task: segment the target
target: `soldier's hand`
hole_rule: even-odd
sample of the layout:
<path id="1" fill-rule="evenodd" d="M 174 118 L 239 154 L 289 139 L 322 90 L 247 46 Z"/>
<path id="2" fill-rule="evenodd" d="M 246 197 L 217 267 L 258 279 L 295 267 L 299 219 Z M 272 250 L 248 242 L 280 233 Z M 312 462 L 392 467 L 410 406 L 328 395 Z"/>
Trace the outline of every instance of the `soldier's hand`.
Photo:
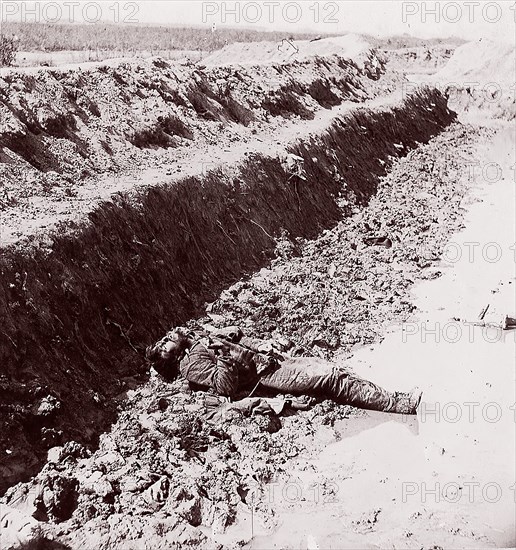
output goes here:
<path id="1" fill-rule="evenodd" d="M 221 340 L 216 339 L 213 339 L 208 346 L 208 349 L 211 349 L 216 351 L 220 353 L 221 354 L 227 354 L 230 350 L 228 343 Z"/>
<path id="2" fill-rule="evenodd" d="M 258 357 L 256 361 L 256 368 L 257 374 L 261 376 L 270 372 L 271 372 L 278 367 L 278 362 L 274 357 L 270 355 L 266 355 L 258 354 Z"/>

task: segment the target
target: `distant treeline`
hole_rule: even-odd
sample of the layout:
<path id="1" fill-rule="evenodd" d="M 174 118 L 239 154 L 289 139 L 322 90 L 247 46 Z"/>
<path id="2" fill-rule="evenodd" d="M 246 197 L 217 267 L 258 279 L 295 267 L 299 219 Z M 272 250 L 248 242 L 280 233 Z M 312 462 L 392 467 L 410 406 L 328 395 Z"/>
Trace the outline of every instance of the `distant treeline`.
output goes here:
<path id="1" fill-rule="evenodd" d="M 142 51 L 193 50 L 214 51 L 234 42 L 277 41 L 290 37 L 296 40 L 310 40 L 317 37 L 317 33 L 299 33 L 256 31 L 250 29 L 222 28 L 212 32 L 211 28 L 193 28 L 170 26 L 110 24 L 72 24 L 26 23 L 3 23 L 2 33 L 6 35 L 16 35 L 19 39 L 19 51 L 43 51 L 52 52 L 68 50 L 97 50 Z M 430 46 L 441 44 L 459 44 L 464 41 L 457 39 L 434 39 L 424 40 L 405 35 L 379 39 L 369 36 L 364 37 L 377 48 L 396 49 L 405 47 Z M 321 35 L 323 38 L 330 35 Z"/>
<path id="2" fill-rule="evenodd" d="M 290 36 L 297 40 L 314 39 L 317 35 L 313 33 L 298 33 L 254 31 L 246 29 L 218 29 L 214 32 L 209 28 L 186 28 L 171 26 L 108 24 L 59 24 L 37 23 L 4 23 L 2 32 L 7 35 L 15 34 L 19 39 L 19 50 L 24 51 L 44 51 L 51 52 L 67 50 L 122 50 L 132 51 L 199 50 L 210 51 L 222 48 L 227 44 L 238 42 L 271 41 L 279 41 Z"/>

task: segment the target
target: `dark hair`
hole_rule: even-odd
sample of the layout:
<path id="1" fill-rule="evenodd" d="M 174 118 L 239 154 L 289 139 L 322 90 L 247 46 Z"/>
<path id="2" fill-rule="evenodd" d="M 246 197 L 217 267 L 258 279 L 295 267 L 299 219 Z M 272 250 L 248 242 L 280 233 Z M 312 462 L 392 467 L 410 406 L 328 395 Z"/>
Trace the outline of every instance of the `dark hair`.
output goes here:
<path id="1" fill-rule="evenodd" d="M 159 348 L 155 345 L 151 345 L 146 348 L 146 350 L 145 357 L 147 361 L 152 362 L 159 361 L 157 360 L 161 359 L 161 354 Z"/>
<path id="2" fill-rule="evenodd" d="M 176 379 L 179 373 L 179 362 L 177 359 L 163 358 L 158 344 L 146 347 L 146 359 L 152 364 L 152 368 L 165 379 L 168 381 L 172 381 Z"/>
<path id="3" fill-rule="evenodd" d="M 179 361 L 174 361 L 166 360 L 161 358 L 154 362 L 152 366 L 156 372 L 160 375 L 167 381 L 171 382 L 175 380 L 179 375 Z"/>

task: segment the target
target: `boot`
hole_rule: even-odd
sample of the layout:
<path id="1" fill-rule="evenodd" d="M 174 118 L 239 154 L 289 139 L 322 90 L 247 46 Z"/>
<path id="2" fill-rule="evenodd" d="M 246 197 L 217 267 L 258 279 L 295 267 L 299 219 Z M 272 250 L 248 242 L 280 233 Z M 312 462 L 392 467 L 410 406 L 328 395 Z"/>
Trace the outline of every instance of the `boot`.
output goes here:
<path id="1" fill-rule="evenodd" d="M 396 392 L 394 396 L 395 404 L 390 412 L 401 414 L 406 414 L 413 415 L 417 414 L 417 409 L 420 403 L 422 396 L 422 391 L 417 387 L 407 393 L 401 392 Z"/>

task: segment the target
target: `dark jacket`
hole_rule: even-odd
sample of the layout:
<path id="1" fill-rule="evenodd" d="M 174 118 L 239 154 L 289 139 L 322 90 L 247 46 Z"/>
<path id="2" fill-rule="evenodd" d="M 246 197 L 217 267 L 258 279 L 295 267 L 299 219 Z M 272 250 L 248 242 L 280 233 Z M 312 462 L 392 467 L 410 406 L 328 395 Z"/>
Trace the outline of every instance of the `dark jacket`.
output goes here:
<path id="1" fill-rule="evenodd" d="M 211 389 L 221 396 L 233 397 L 239 390 L 249 386 L 258 379 L 257 366 L 262 365 L 264 360 L 257 352 L 239 345 L 225 341 L 223 345 L 217 349 L 213 349 L 213 342 L 208 338 L 201 338 L 194 343 L 180 363 L 181 374 L 191 383 L 205 389 Z"/>

